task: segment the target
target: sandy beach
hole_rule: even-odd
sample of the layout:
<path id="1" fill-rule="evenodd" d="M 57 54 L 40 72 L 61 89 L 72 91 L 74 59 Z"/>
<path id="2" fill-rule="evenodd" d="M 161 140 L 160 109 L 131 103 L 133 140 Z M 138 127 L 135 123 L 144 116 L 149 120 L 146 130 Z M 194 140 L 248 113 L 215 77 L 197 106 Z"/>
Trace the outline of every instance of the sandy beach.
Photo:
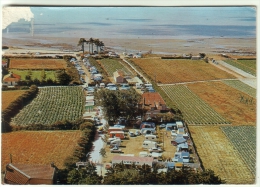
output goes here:
<path id="1" fill-rule="evenodd" d="M 144 53 L 152 50 L 152 53 L 157 54 L 191 54 L 205 53 L 209 54 L 230 53 L 234 53 L 238 55 L 255 55 L 256 51 L 256 38 L 211 38 L 185 39 L 135 39 L 99 38 L 99 40 L 103 41 L 107 49 L 110 49 L 118 53 L 127 52 L 127 53 L 144 52 Z M 39 50 L 43 49 L 48 50 L 62 51 L 67 50 L 80 50 L 81 46 L 77 46 L 79 37 L 58 37 L 36 36 L 28 36 L 28 34 L 23 35 L 19 37 L 5 34 L 7 35 L 3 35 L 2 42 L 2 46 L 14 47 L 10 49 L 13 50 L 19 48 L 31 50 Z M 85 51 L 88 51 L 89 47 L 88 44 L 85 44 Z M 96 48 L 94 45 L 94 51 Z"/>

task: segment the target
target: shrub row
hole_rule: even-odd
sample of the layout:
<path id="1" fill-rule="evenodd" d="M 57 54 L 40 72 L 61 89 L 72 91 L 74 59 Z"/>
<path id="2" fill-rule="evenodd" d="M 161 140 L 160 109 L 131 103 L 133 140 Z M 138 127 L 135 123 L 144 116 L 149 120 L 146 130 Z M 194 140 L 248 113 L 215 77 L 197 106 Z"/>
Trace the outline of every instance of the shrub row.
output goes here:
<path id="1" fill-rule="evenodd" d="M 13 117 L 26 105 L 34 99 L 37 95 L 39 90 L 37 86 L 33 85 L 30 88 L 30 89 L 20 96 L 15 100 L 9 104 L 9 105 L 2 113 L 2 133 L 5 132 L 10 132 L 11 130 L 10 122 Z"/>
<path id="2" fill-rule="evenodd" d="M 26 126 L 12 125 L 12 131 L 27 130 L 37 131 L 40 130 L 81 130 L 85 129 L 86 125 L 85 126 L 86 121 L 88 123 L 93 123 L 93 120 L 89 120 L 79 119 L 75 121 L 68 121 L 66 120 L 62 121 L 58 121 L 52 124 L 47 125 L 39 124 L 31 124 Z"/>
<path id="3" fill-rule="evenodd" d="M 82 135 L 80 139 L 78 140 L 77 144 L 74 149 L 73 154 L 65 159 L 64 164 L 65 168 L 58 171 L 58 179 L 60 182 L 60 184 L 67 184 L 68 173 L 74 169 L 76 168 L 76 162 L 86 162 L 88 158 L 86 156 L 91 150 L 93 145 L 94 137 L 95 139 L 96 129 L 94 125 L 93 124 L 93 120 L 92 122 L 85 120 L 84 122 L 80 124 L 80 130 L 82 130 Z"/>

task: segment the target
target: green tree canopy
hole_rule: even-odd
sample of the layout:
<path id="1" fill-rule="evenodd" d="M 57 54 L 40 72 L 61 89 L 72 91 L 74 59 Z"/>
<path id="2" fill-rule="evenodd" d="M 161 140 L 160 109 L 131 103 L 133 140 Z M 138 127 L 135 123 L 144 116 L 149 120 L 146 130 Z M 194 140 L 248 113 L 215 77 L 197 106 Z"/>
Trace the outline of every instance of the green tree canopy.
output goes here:
<path id="1" fill-rule="evenodd" d="M 71 79 L 71 77 L 64 71 L 66 70 L 59 70 L 61 71 L 57 71 L 57 76 L 58 82 L 62 85 L 68 85 L 70 83 Z"/>
<path id="2" fill-rule="evenodd" d="M 118 90 L 114 91 L 105 89 L 98 90 L 100 91 L 95 92 L 95 98 L 97 105 L 102 106 L 106 117 L 108 121 L 114 121 L 120 117 L 125 117 L 129 119 L 134 116 L 137 111 L 137 105 L 139 102 L 141 98 L 140 94 L 137 93 L 134 89 L 126 90 Z"/>

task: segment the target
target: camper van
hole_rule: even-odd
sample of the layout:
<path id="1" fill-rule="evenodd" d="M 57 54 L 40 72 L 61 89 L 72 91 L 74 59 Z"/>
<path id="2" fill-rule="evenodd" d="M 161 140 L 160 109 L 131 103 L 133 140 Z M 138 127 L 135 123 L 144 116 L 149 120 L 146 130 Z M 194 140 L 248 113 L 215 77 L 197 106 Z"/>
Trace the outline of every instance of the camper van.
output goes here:
<path id="1" fill-rule="evenodd" d="M 119 127 L 109 127 L 108 132 L 109 133 L 113 131 L 123 131 L 123 128 Z"/>
<path id="2" fill-rule="evenodd" d="M 141 89 L 143 84 L 141 83 L 136 83 L 136 89 Z"/>
<path id="3" fill-rule="evenodd" d="M 147 149 L 148 149 L 152 148 L 157 147 L 157 143 L 153 141 L 147 140 L 145 140 L 142 145 L 142 148 Z"/>
<path id="4" fill-rule="evenodd" d="M 156 135 L 145 135 L 145 140 L 156 141 L 157 139 Z"/>
<path id="5" fill-rule="evenodd" d="M 105 84 L 104 83 L 100 83 L 100 88 L 105 88 Z"/>
<path id="6" fill-rule="evenodd" d="M 125 139 L 125 136 L 123 131 L 114 131 L 110 132 L 110 138 L 117 137 L 121 139 Z"/>
<path id="7" fill-rule="evenodd" d="M 115 146 L 119 147 L 121 144 L 121 139 L 117 139 L 110 142 L 110 147 L 115 147 Z"/>
<path id="8" fill-rule="evenodd" d="M 142 128 L 141 130 L 141 134 L 144 135 L 152 134 L 150 135 L 155 134 L 156 134 L 156 132 L 155 128 Z"/>

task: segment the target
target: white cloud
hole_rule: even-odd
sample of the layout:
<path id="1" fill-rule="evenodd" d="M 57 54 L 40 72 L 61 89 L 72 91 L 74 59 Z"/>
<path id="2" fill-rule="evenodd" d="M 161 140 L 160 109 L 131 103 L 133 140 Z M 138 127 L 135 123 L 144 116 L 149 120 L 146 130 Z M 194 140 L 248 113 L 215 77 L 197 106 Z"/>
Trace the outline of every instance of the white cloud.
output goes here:
<path id="1" fill-rule="evenodd" d="M 34 16 L 32 12 L 31 11 L 30 7 L 3 7 L 2 10 L 2 29 L 4 29 L 13 22 L 17 22 L 21 19 L 25 19 L 26 21 L 30 21 Z"/>

